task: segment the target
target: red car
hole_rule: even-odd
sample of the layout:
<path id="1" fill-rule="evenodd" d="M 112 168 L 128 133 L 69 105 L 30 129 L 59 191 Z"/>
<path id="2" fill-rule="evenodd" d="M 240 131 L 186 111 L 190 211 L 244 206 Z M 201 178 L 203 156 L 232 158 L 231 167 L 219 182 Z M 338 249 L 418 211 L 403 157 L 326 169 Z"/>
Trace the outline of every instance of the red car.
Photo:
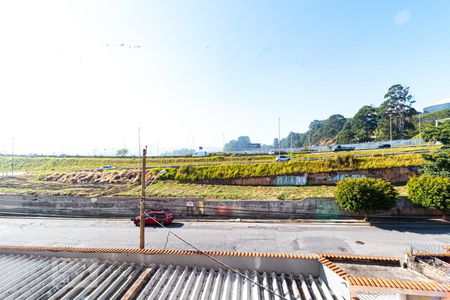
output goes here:
<path id="1" fill-rule="evenodd" d="M 164 210 L 158 210 L 150 211 L 145 213 L 145 225 L 158 225 L 158 224 L 155 220 L 155 219 L 160 223 L 164 225 L 168 225 L 172 223 L 174 219 L 174 215 L 173 213 L 163 209 Z M 139 215 L 134 218 L 130 218 L 136 226 L 140 226 L 140 217 Z"/>

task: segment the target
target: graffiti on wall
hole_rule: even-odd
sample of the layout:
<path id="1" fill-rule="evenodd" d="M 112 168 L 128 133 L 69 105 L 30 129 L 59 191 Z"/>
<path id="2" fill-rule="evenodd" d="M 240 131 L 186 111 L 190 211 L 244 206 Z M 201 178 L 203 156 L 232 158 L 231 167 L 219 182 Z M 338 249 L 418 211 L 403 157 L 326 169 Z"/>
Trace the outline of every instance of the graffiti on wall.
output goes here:
<path id="1" fill-rule="evenodd" d="M 330 180 L 336 183 L 341 180 L 348 178 L 362 178 L 366 177 L 366 176 L 359 174 L 339 174 L 334 177 L 330 178 Z"/>
<path id="2" fill-rule="evenodd" d="M 305 174 L 306 175 L 290 176 L 278 176 L 275 178 L 275 182 L 274 182 L 276 186 L 303 186 L 307 185 L 307 175 Z"/>

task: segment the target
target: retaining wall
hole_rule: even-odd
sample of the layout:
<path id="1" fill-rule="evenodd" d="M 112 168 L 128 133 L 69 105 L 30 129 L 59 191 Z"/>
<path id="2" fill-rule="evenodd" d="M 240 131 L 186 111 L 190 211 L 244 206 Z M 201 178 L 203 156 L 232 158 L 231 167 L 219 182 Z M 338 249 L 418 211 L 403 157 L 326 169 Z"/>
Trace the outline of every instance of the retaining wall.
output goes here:
<path id="1" fill-rule="evenodd" d="M 344 211 L 339 208 L 333 198 L 309 198 L 301 200 L 232 200 L 208 201 L 196 198 L 148 198 L 146 202 L 146 210 L 166 208 L 174 212 L 177 217 L 194 217 L 233 218 L 237 217 L 246 218 L 350 218 L 362 215 Z M 16 196 L 0 195 L 0 214 L 7 215 L 30 215 L 80 217 L 131 217 L 137 215 L 139 211 L 139 199 L 128 197 L 97 197 L 99 198 L 60 196 Z M 400 198 L 394 208 L 388 211 L 378 211 L 373 215 L 382 216 L 438 216 L 442 213 L 437 210 L 429 210 L 417 207 L 405 198 Z M 187 203 L 193 203 L 194 207 L 187 207 Z"/>
<path id="2" fill-rule="evenodd" d="M 411 167 L 402 167 L 378 169 L 355 170 L 349 171 L 337 171 L 314 173 L 304 173 L 296 175 L 285 175 L 268 177 L 250 178 L 226 179 L 205 180 L 200 182 L 206 184 L 242 185 L 255 186 L 294 186 L 317 185 L 335 185 L 338 181 L 349 177 L 354 178 L 368 177 L 375 178 L 380 178 L 393 183 L 407 183 L 410 177 L 414 176 L 419 174 L 419 169 L 415 165 Z"/>

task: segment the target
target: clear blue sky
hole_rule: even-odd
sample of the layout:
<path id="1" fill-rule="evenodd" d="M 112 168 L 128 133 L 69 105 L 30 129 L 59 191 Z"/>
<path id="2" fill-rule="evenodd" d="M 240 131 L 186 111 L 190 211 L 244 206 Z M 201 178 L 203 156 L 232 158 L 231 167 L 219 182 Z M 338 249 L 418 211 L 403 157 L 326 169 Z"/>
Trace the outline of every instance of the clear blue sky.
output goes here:
<path id="1" fill-rule="evenodd" d="M 450 97 L 450 0 L 419 1 L 337 1 L 333 0 L 279 1 L 2 1 L 0 5 L 0 32 L 2 53 L 0 57 L 0 94 L 3 116 L 0 120 L 0 152 L 9 152 L 12 136 L 18 153 L 29 153 L 99 153 L 125 147 L 137 152 L 137 127 L 142 127 L 142 140 L 154 154 L 159 143 L 160 151 L 185 147 L 197 146 L 221 147 L 223 134 L 227 140 L 246 134 L 255 142 L 270 143 L 277 134 L 277 118 L 281 117 L 282 137 L 290 131 L 304 132 L 311 121 L 339 113 L 350 118 L 363 104 L 379 105 L 390 85 L 398 83 L 410 86 L 418 109 Z"/>

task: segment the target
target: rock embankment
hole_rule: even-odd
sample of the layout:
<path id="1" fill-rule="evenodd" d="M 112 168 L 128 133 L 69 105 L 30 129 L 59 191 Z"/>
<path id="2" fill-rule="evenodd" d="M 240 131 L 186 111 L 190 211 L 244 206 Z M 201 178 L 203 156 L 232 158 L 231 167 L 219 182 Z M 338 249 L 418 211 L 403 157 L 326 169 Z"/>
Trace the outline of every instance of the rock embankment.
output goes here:
<path id="1" fill-rule="evenodd" d="M 140 170 L 125 170 L 123 171 L 109 171 L 105 172 L 97 171 L 85 171 L 69 173 L 53 173 L 49 174 L 41 175 L 39 179 L 43 181 L 50 181 L 74 184 L 126 184 L 124 183 L 133 184 L 140 184 L 141 176 Z M 151 173 L 147 172 L 146 177 L 146 181 L 150 180 L 154 177 Z"/>

